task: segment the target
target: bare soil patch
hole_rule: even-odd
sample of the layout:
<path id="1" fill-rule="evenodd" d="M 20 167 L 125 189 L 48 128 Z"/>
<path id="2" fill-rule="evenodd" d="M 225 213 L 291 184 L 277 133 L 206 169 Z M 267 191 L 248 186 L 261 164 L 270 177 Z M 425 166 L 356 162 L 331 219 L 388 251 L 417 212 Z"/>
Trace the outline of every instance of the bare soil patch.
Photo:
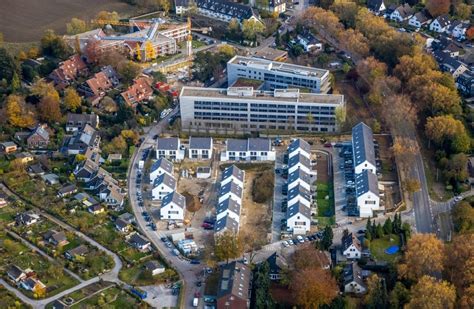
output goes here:
<path id="1" fill-rule="evenodd" d="M 39 40 L 46 29 L 54 29 L 59 34 L 64 34 L 66 30 L 66 23 L 70 21 L 72 17 L 80 18 L 89 21 L 100 11 L 104 10 L 109 11 L 115 11 L 124 16 L 133 13 L 136 8 L 118 0 L 13 0 L 2 0 L 0 3 L 0 30 L 4 35 L 5 42 L 30 42 Z"/>

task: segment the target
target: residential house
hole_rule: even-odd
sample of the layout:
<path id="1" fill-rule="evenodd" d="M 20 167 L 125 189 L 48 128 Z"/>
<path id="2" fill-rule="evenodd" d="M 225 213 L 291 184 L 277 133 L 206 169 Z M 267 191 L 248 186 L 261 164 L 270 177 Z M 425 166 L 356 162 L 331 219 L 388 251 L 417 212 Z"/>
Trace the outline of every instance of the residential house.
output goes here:
<path id="1" fill-rule="evenodd" d="M 27 167 L 27 172 L 30 177 L 39 176 L 41 176 L 45 174 L 45 171 L 41 163 L 35 163 L 37 164 L 33 164 Z"/>
<path id="2" fill-rule="evenodd" d="M 31 149 L 41 148 L 45 148 L 48 146 L 50 138 L 48 131 L 46 129 L 47 126 L 43 124 L 44 125 L 39 125 L 35 127 L 31 133 L 26 137 L 26 143 L 28 148 Z"/>
<path id="3" fill-rule="evenodd" d="M 80 245 L 74 248 L 69 250 L 67 250 L 64 254 L 64 255 L 67 259 L 72 261 L 73 260 L 77 259 L 77 257 L 84 257 L 89 251 L 88 247 L 84 245 Z"/>
<path id="4" fill-rule="evenodd" d="M 228 216 L 234 220 L 239 223 L 240 221 L 241 208 L 241 204 L 239 202 L 232 198 L 228 197 L 217 205 L 216 210 L 216 220 L 220 220 L 225 217 Z"/>
<path id="5" fill-rule="evenodd" d="M 341 250 L 344 256 L 348 259 L 359 259 L 361 258 L 362 248 L 361 244 L 359 240 L 354 233 L 348 233 L 343 235 L 341 242 L 342 242 L 342 248 Z"/>
<path id="6" fill-rule="evenodd" d="M 241 204 L 242 200 L 243 190 L 241 186 L 234 182 L 230 182 L 224 185 L 221 185 L 218 198 L 218 203 L 222 202 L 228 198 L 234 199 L 237 203 Z"/>
<path id="7" fill-rule="evenodd" d="M 308 191 L 312 191 L 314 182 L 316 181 L 315 177 L 307 173 L 303 170 L 299 168 L 294 171 L 288 175 L 288 190 L 298 186 L 301 186 Z"/>
<path id="8" fill-rule="evenodd" d="M 233 219 L 229 216 L 226 216 L 221 219 L 216 221 L 215 225 L 214 226 L 215 236 L 221 235 L 222 234 L 226 232 L 228 232 L 232 233 L 236 235 L 238 233 L 239 229 L 239 222 Z"/>
<path id="9" fill-rule="evenodd" d="M 124 233 L 126 233 L 130 231 L 131 229 L 131 227 L 129 223 L 119 218 L 117 219 L 116 219 L 114 224 L 116 229 L 121 232 Z"/>
<path id="10" fill-rule="evenodd" d="M 78 75 L 84 75 L 87 71 L 87 67 L 86 63 L 82 60 L 81 55 L 75 54 L 67 60 L 60 63 L 57 69 L 56 69 L 48 76 L 55 84 L 57 88 L 62 90 L 68 86 L 77 79 Z"/>
<path id="11" fill-rule="evenodd" d="M 96 174 L 99 169 L 99 168 L 98 164 L 93 161 L 89 159 L 87 159 L 77 164 L 73 172 L 74 175 L 76 179 L 82 181 L 87 182 L 91 180 Z"/>
<path id="12" fill-rule="evenodd" d="M 281 255 L 276 252 L 273 253 L 273 254 L 269 256 L 266 260 L 269 266 L 269 274 L 270 280 L 275 281 L 277 281 L 281 279 L 282 273 L 285 269 L 288 269 L 288 264 L 285 258 Z"/>
<path id="13" fill-rule="evenodd" d="M 357 264 L 358 263 L 350 263 L 345 266 L 343 270 L 343 278 L 344 292 L 347 293 L 363 294 L 367 291 L 367 287 L 363 281 L 361 270 Z"/>
<path id="14" fill-rule="evenodd" d="M 17 151 L 17 146 L 14 142 L 8 141 L 6 142 L 4 142 L 0 143 L 0 152 L 7 154 L 13 153 L 13 152 Z"/>
<path id="15" fill-rule="evenodd" d="M 305 234 L 310 231 L 311 226 L 311 211 L 309 207 L 305 204 L 300 201 L 298 201 L 292 204 L 288 204 L 286 219 L 287 219 L 287 226 L 295 235 L 300 234 Z"/>
<path id="16" fill-rule="evenodd" d="M 212 158 L 213 150 L 213 141 L 212 137 L 190 137 L 188 153 L 188 157 L 191 159 L 195 159 L 208 160 Z"/>
<path id="17" fill-rule="evenodd" d="M 316 171 L 313 171 L 310 159 L 308 159 L 305 155 L 301 154 L 297 154 L 288 159 L 288 174 L 290 174 L 294 172 L 299 169 L 310 175 L 316 175 Z"/>
<path id="18" fill-rule="evenodd" d="M 121 93 L 121 95 L 126 104 L 132 107 L 136 107 L 140 103 L 148 100 L 152 97 L 153 93 L 153 89 L 151 87 L 151 79 L 142 76 L 134 80 L 133 84 L 125 91 Z"/>
<path id="19" fill-rule="evenodd" d="M 465 34 L 468 29 L 469 29 L 470 25 L 469 23 L 463 22 L 456 20 L 451 23 L 446 31 L 449 34 L 454 38 L 461 40 L 467 39 Z"/>
<path id="20" fill-rule="evenodd" d="M 227 167 L 222 173 L 220 185 L 223 186 L 230 182 L 233 182 L 243 188 L 244 184 L 245 176 L 245 172 L 234 165 L 230 165 L 232 166 Z"/>
<path id="21" fill-rule="evenodd" d="M 285 62 L 288 58 L 288 52 L 284 50 L 280 50 L 275 48 L 269 47 L 264 47 L 258 49 L 253 56 L 254 57 L 268 60 L 272 61 Z"/>
<path id="22" fill-rule="evenodd" d="M 212 18 L 226 22 L 228 22 L 232 19 L 236 19 L 237 21 L 242 22 L 248 19 L 255 20 L 260 22 L 258 17 L 250 6 L 238 3 L 228 1 L 224 0 L 196 0 L 195 2 L 197 6 L 199 14 Z"/>
<path id="23" fill-rule="evenodd" d="M 65 185 L 61 188 L 58 191 L 57 196 L 63 198 L 71 195 L 77 192 L 77 189 L 76 185 L 72 184 L 68 184 L 66 185 Z"/>
<path id="24" fill-rule="evenodd" d="M 153 163 L 150 169 L 150 173 L 149 176 L 150 180 L 150 184 L 153 184 L 157 178 L 163 174 L 167 174 L 172 177 L 173 177 L 173 163 L 172 163 L 165 158 L 163 157 Z"/>
<path id="25" fill-rule="evenodd" d="M 113 89 L 113 85 L 112 82 L 105 73 L 101 71 L 102 72 L 95 73 L 93 77 L 88 80 L 78 89 L 83 93 L 89 98 L 93 105 L 95 105 L 106 95 L 109 90 Z"/>
<path id="26" fill-rule="evenodd" d="M 186 207 L 186 200 L 184 196 L 175 191 L 164 196 L 160 210 L 160 218 L 163 220 L 173 220 L 184 221 L 184 215 Z"/>
<path id="27" fill-rule="evenodd" d="M 38 294 L 43 295 L 46 291 L 46 285 L 45 285 L 39 280 L 33 277 L 29 277 L 20 282 L 20 287 L 21 287 L 26 290 Z"/>
<path id="28" fill-rule="evenodd" d="M 36 223 L 40 220 L 40 216 L 32 211 L 30 211 L 32 210 L 17 214 L 15 218 L 15 224 L 18 226 L 28 226 L 32 225 Z"/>
<path id="29" fill-rule="evenodd" d="M 437 58 L 443 59 L 446 55 L 448 55 L 452 57 L 458 57 L 463 50 L 463 48 L 450 38 L 444 35 L 440 35 L 440 37 L 432 42 L 431 46 L 434 51 L 434 57 Z"/>
<path id="30" fill-rule="evenodd" d="M 200 166 L 202 167 L 197 167 L 196 174 L 196 178 L 201 179 L 207 179 L 211 177 L 211 167 L 204 167 Z"/>
<path id="31" fill-rule="evenodd" d="M 466 97 L 470 97 L 474 96 L 474 76 L 470 71 L 466 71 L 458 76 L 456 80 L 456 84 L 458 89 L 462 94 L 462 95 Z"/>
<path id="32" fill-rule="evenodd" d="M 242 139 L 228 139 L 226 142 L 226 148 L 221 154 L 221 161 L 275 161 L 275 151 L 272 146 L 270 139 L 258 138 L 250 138 L 246 140 Z"/>
<path id="33" fill-rule="evenodd" d="M 421 11 L 415 14 L 409 19 L 408 24 L 413 27 L 418 28 L 418 29 L 425 25 L 429 23 L 430 19 L 427 16 L 425 12 Z"/>
<path id="34" fill-rule="evenodd" d="M 368 0 L 367 3 L 367 7 L 369 10 L 370 11 L 377 15 L 381 14 L 382 13 L 387 9 L 383 0 Z"/>
<path id="35" fill-rule="evenodd" d="M 8 266 L 6 272 L 9 279 L 16 284 L 27 278 L 27 276 L 25 272 L 22 269 L 15 265 L 12 264 Z"/>
<path id="36" fill-rule="evenodd" d="M 453 57 L 447 52 L 439 51 L 435 51 L 434 54 L 433 54 L 439 65 L 441 70 L 444 72 L 448 72 L 452 75 L 454 79 L 456 79 L 462 74 L 469 70 L 468 69 L 467 65 Z"/>
<path id="37" fill-rule="evenodd" d="M 152 192 L 152 199 L 155 200 L 161 200 L 168 194 L 175 191 L 176 189 L 176 180 L 171 176 L 165 173 L 157 177 L 153 185 Z"/>
<path id="38" fill-rule="evenodd" d="M 59 176 L 55 174 L 51 173 L 50 173 L 42 176 L 41 177 L 44 182 L 49 185 L 54 185 L 59 184 Z"/>
<path id="39" fill-rule="evenodd" d="M 365 170 L 368 170 L 373 173 L 376 173 L 375 148 L 374 149 L 373 134 L 372 129 L 362 122 L 352 128 L 353 161 L 354 165 L 355 174 L 358 174 Z"/>
<path id="40" fill-rule="evenodd" d="M 377 176 L 365 169 L 362 173 L 355 175 L 357 206 L 359 213 L 359 217 L 373 217 L 373 210 L 380 210 L 380 200 Z"/>
<path id="41" fill-rule="evenodd" d="M 270 0 L 264 4 L 267 4 L 263 6 L 263 2 L 255 2 L 256 7 L 259 9 L 264 10 L 271 13 L 279 13 L 277 14 L 284 13 L 286 10 L 286 0 Z"/>
<path id="42" fill-rule="evenodd" d="M 141 251 L 146 251 L 151 249 L 151 243 L 145 238 L 139 234 L 137 233 L 135 233 L 130 236 L 129 236 L 128 240 L 129 244 L 133 246 L 135 248 Z"/>
<path id="43" fill-rule="evenodd" d="M 429 30 L 432 31 L 440 33 L 442 33 L 446 31 L 451 23 L 450 19 L 448 14 L 444 14 L 437 17 L 433 20 L 429 26 Z"/>
<path id="44" fill-rule="evenodd" d="M 92 197 L 88 194 L 84 192 L 79 192 L 81 193 L 77 193 L 74 197 L 74 199 L 78 201 L 87 207 L 100 204 L 99 203 L 98 201 L 97 201 Z"/>
<path id="45" fill-rule="evenodd" d="M 232 262 L 222 266 L 219 281 L 217 295 L 217 308 L 241 309 L 245 309 L 249 308 L 250 304 L 252 274 L 250 268 L 242 263 L 237 261 Z"/>
<path id="46" fill-rule="evenodd" d="M 96 205 L 92 205 L 87 208 L 88 212 L 95 215 L 105 213 L 105 211 L 104 207 L 99 204 L 94 204 Z"/>
<path id="47" fill-rule="evenodd" d="M 61 247 L 66 245 L 70 242 L 67 239 L 66 235 L 63 231 L 59 232 L 58 232 L 54 230 L 50 230 L 43 235 L 43 239 L 49 243 L 57 247 Z"/>
<path id="48" fill-rule="evenodd" d="M 118 218 L 129 224 L 134 224 L 135 222 L 135 216 L 129 213 L 124 213 L 120 215 L 119 216 Z"/>
<path id="49" fill-rule="evenodd" d="M 146 262 L 144 265 L 145 270 L 150 271 L 153 277 L 154 276 L 164 272 L 165 271 L 165 267 L 157 261 L 153 260 Z"/>
<path id="50" fill-rule="evenodd" d="M 86 150 L 90 148 L 99 148 L 100 142 L 100 136 L 96 130 L 90 124 L 86 124 L 81 130 L 75 132 L 73 136 L 66 138 L 63 145 L 63 152 L 69 155 L 85 154 Z"/>
<path id="51" fill-rule="evenodd" d="M 122 154 L 118 153 L 113 153 L 109 154 L 107 158 L 107 162 L 118 162 L 122 160 Z"/>
<path id="52" fill-rule="evenodd" d="M 308 159 L 310 159 L 311 153 L 311 146 L 307 142 L 302 139 L 294 139 L 289 145 L 287 150 L 288 154 L 288 158 L 292 158 L 294 156 L 298 154 L 300 154 L 304 156 Z"/>
<path id="53" fill-rule="evenodd" d="M 22 164 L 26 164 L 34 160 L 34 156 L 31 153 L 27 152 L 20 152 L 22 153 L 17 153 L 13 156 L 15 156 L 15 159 L 19 160 Z"/>
<path id="54" fill-rule="evenodd" d="M 171 138 L 157 138 L 157 144 L 156 151 L 157 159 L 165 158 L 171 161 L 180 161 L 184 159 L 185 152 L 184 148 L 181 144 L 179 138 L 173 137 Z"/>
<path id="55" fill-rule="evenodd" d="M 289 190 L 287 195 L 288 205 L 293 205 L 299 202 L 303 204 L 310 209 L 311 205 L 312 199 L 310 191 L 306 190 L 303 186 L 297 186 Z"/>
<path id="56" fill-rule="evenodd" d="M 303 48 L 305 52 L 321 51 L 323 48 L 323 46 L 321 42 L 315 38 L 315 37 L 311 32 L 307 31 L 305 33 L 297 35 L 297 43 L 299 43 Z"/>
<path id="57" fill-rule="evenodd" d="M 80 130 L 84 128 L 86 124 L 90 126 L 95 129 L 98 129 L 99 125 L 99 116 L 95 114 L 86 114 L 68 113 L 67 116 L 66 127 L 66 132 L 75 132 Z"/>
<path id="58" fill-rule="evenodd" d="M 414 9 L 410 7 L 409 3 L 404 3 L 406 4 L 400 5 L 390 14 L 390 19 L 395 21 L 402 22 L 408 20 L 413 14 L 414 13 Z"/>

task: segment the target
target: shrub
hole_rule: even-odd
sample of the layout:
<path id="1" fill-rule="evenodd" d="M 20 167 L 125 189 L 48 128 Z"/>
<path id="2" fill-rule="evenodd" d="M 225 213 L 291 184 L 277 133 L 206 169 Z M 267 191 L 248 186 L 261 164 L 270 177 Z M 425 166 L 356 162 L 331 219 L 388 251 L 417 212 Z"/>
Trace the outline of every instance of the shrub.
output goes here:
<path id="1" fill-rule="evenodd" d="M 255 178 L 253 182 L 252 193 L 253 201 L 258 203 L 262 203 L 266 202 L 272 198 L 274 190 L 274 175 L 272 170 L 268 170 L 259 174 Z"/>

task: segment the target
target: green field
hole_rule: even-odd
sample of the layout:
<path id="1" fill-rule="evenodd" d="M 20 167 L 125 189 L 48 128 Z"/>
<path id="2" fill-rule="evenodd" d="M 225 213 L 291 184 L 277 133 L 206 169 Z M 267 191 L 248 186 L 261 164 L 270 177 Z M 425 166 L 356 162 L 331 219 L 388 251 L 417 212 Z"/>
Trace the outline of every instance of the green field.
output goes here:
<path id="1" fill-rule="evenodd" d="M 333 225 L 335 222 L 334 196 L 332 183 L 326 182 L 318 181 L 316 185 L 317 185 L 316 198 L 318 213 L 317 219 L 320 226 Z M 325 198 L 328 197 L 328 199 Z"/>
<path id="2" fill-rule="evenodd" d="M 393 245 L 400 245 L 400 239 L 398 235 L 392 235 L 386 235 L 382 238 L 378 239 L 373 239 L 370 243 L 370 250 L 373 257 L 377 260 L 385 261 L 394 263 L 401 255 L 400 250 L 398 253 L 391 255 L 386 254 L 384 251 L 389 247 Z"/>

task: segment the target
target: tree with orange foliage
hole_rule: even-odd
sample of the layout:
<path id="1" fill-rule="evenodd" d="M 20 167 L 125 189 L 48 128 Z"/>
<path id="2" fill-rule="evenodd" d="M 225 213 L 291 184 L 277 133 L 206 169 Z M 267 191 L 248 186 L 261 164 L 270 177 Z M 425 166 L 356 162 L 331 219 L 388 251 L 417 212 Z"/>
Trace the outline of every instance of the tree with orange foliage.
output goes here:
<path id="1" fill-rule="evenodd" d="M 44 97 L 43 97 L 40 102 L 38 106 L 39 117 L 44 121 L 50 123 L 52 123 L 60 121 L 61 117 L 61 112 L 59 102 L 54 96 L 50 96 L 48 95 Z"/>
<path id="2" fill-rule="evenodd" d="M 440 281 L 432 277 L 424 275 L 426 276 L 421 277 L 417 284 L 412 287 L 411 292 L 413 296 L 405 308 L 409 309 L 428 308 L 444 308 L 449 309 L 454 308 L 456 297 L 456 291 L 453 285 L 452 285 L 446 281 Z"/>
<path id="3" fill-rule="evenodd" d="M 433 17 L 437 17 L 441 15 L 446 14 L 449 12 L 450 4 L 450 0 L 427 0 L 426 5 L 426 7 L 429 12 Z"/>
<path id="4" fill-rule="evenodd" d="M 426 275 L 441 272 L 443 269 L 445 256 L 444 251 L 444 244 L 433 234 L 414 234 L 409 240 L 407 244 L 407 249 L 404 256 L 405 262 L 399 265 L 399 273 L 401 277 L 416 281 Z"/>
<path id="5" fill-rule="evenodd" d="M 9 123 L 13 126 L 23 128 L 30 127 L 35 124 L 35 120 L 32 114 L 28 112 L 27 107 L 26 109 L 26 104 L 23 98 L 17 95 L 9 95 L 6 100 L 6 116 Z"/>
<path id="6" fill-rule="evenodd" d="M 337 297 L 338 289 L 336 281 L 328 270 L 325 270 L 317 266 L 310 267 L 293 272 L 290 288 L 295 295 L 296 303 L 303 308 L 317 308 L 322 305 L 326 305 L 331 303 L 333 299 Z"/>
<path id="7" fill-rule="evenodd" d="M 466 35 L 467 39 L 472 40 L 474 39 L 474 27 L 471 27 L 466 31 Z"/>

